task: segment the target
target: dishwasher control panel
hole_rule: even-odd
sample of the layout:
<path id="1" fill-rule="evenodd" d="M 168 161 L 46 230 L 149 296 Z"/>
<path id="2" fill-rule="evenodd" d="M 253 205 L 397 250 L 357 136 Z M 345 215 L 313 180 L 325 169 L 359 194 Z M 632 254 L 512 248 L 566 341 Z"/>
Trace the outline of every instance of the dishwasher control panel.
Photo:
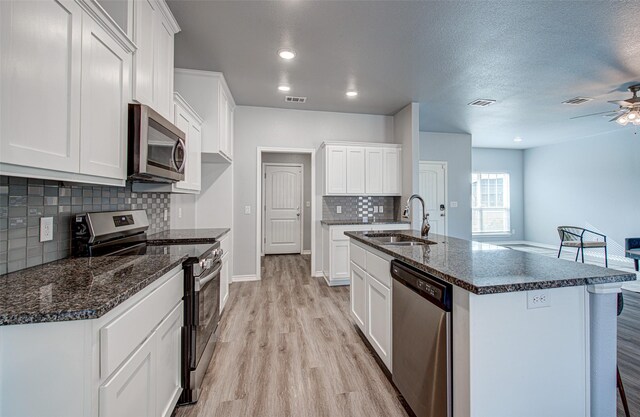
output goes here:
<path id="1" fill-rule="evenodd" d="M 445 282 L 423 271 L 420 271 L 410 266 L 394 260 L 391 264 L 391 274 L 393 278 L 410 288 L 423 297 L 429 299 L 434 303 L 446 311 L 451 311 L 452 285 Z"/>
<path id="2" fill-rule="evenodd" d="M 425 292 L 435 298 L 440 299 L 442 296 L 442 291 L 441 289 L 430 284 L 425 281 L 420 279 L 416 279 L 416 285 L 418 289 Z"/>

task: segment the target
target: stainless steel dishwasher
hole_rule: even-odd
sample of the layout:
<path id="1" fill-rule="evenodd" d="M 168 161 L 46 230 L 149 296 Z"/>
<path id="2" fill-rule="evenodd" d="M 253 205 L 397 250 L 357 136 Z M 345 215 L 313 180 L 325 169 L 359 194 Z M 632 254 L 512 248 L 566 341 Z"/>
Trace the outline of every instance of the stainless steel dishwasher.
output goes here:
<path id="1" fill-rule="evenodd" d="M 451 340 L 452 286 L 432 276 L 395 260 L 391 264 L 391 274 L 393 278 L 392 318 L 393 332 L 393 369 L 392 380 L 412 410 L 416 417 L 452 417 Z"/>

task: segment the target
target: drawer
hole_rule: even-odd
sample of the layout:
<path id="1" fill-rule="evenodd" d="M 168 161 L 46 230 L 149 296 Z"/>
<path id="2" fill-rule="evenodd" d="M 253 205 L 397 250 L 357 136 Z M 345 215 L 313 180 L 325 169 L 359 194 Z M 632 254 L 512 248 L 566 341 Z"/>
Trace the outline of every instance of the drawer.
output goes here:
<path id="1" fill-rule="evenodd" d="M 220 248 L 223 250 L 223 254 L 226 254 L 231 253 L 231 244 L 230 233 L 232 232 L 228 232 L 222 239 L 220 242 Z"/>
<path id="2" fill-rule="evenodd" d="M 331 229 L 331 240 L 334 241 L 343 240 L 347 240 L 350 238 L 343 233 L 348 230 L 350 230 L 343 227 L 335 228 L 336 227 L 332 228 Z"/>
<path id="3" fill-rule="evenodd" d="M 390 266 L 390 262 L 370 252 L 366 251 L 366 271 L 373 277 L 388 288 L 390 288 L 391 284 Z"/>
<path id="4" fill-rule="evenodd" d="M 364 270 L 366 270 L 366 251 L 359 246 L 352 243 L 350 246 L 350 253 L 351 261 L 353 262 Z"/>
<path id="5" fill-rule="evenodd" d="M 182 270 L 128 310 L 100 329 L 100 375 L 102 379 L 111 374 L 149 335 L 158 325 L 174 308 L 181 300 L 183 296 L 183 272 Z"/>

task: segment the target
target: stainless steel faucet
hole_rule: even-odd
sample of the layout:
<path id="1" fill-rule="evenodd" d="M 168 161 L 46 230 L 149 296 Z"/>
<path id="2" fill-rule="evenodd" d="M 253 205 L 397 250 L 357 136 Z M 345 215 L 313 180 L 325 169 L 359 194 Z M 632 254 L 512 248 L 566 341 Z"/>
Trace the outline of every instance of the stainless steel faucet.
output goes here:
<path id="1" fill-rule="evenodd" d="M 422 217 L 423 221 L 421 229 L 421 234 L 423 237 L 427 237 L 431 226 L 428 221 L 429 214 L 426 211 L 425 207 L 425 203 L 422 197 L 417 194 L 413 194 L 407 201 L 407 203 L 403 211 L 403 217 L 409 218 L 411 210 L 411 204 L 414 199 L 418 199 L 420 201 L 422 208 Z"/>

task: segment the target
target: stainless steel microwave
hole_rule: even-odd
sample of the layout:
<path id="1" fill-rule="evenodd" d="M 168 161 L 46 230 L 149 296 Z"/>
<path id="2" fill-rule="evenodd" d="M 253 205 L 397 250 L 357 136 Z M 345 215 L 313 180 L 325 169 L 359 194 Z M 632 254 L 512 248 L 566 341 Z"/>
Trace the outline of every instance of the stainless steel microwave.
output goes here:
<path id="1" fill-rule="evenodd" d="M 185 134 L 172 123 L 148 106 L 139 104 L 129 104 L 128 113 L 129 120 L 128 127 L 129 150 L 128 169 L 128 178 L 134 180 L 156 182 L 175 182 L 184 180 L 186 159 Z"/>

